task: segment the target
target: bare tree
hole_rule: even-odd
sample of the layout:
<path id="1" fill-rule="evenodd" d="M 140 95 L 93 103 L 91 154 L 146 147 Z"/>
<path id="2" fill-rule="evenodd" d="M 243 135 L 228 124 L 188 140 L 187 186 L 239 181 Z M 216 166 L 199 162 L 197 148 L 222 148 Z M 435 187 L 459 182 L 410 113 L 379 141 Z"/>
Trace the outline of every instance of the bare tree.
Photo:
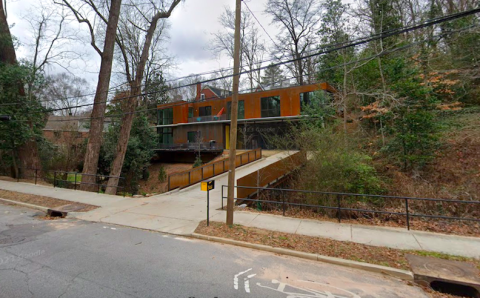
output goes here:
<path id="1" fill-rule="evenodd" d="M 110 176 L 105 193 L 110 194 L 116 194 L 118 183 L 126 153 L 135 111 L 138 104 L 138 99 L 142 92 L 142 83 L 144 78 L 145 70 L 151 46 L 160 20 L 169 18 L 174 9 L 182 0 L 166 1 L 160 1 L 159 5 L 152 0 L 146 3 L 132 0 L 126 5 L 126 12 L 122 15 L 116 41 L 123 58 L 126 78 L 130 86 L 130 95 L 123 104 L 125 113 L 122 117 L 121 126 L 114 159 L 111 166 Z M 163 26 L 159 26 L 161 31 Z M 144 38 L 141 37 L 143 32 Z"/>
<path id="2" fill-rule="evenodd" d="M 41 1 L 24 15 L 23 19 L 29 23 L 31 31 L 30 41 L 25 44 L 32 50 L 31 57 L 28 61 L 30 69 L 30 74 L 26 83 L 27 91 L 27 97 L 30 101 L 33 95 L 37 92 L 39 88 L 35 83 L 40 73 L 44 73 L 46 67 L 56 65 L 68 71 L 65 65 L 76 59 L 82 58 L 81 54 L 70 49 L 69 43 L 77 38 L 75 31 L 68 29 L 70 21 L 67 16 L 65 9 L 53 9 Z"/>
<path id="3" fill-rule="evenodd" d="M 122 0 L 101 1 L 87 0 L 53 0 L 58 4 L 69 9 L 73 14 L 79 23 L 87 25 L 89 32 L 91 45 L 101 58 L 101 62 L 96 92 L 93 109 L 91 116 L 91 125 L 83 169 L 83 173 L 81 189 L 86 190 L 94 190 L 98 167 L 98 163 L 103 134 L 105 112 L 113 61 L 116 34 Z M 103 50 L 100 49 L 99 41 L 96 35 L 96 24 L 99 22 L 106 27 L 103 43 Z"/>
<path id="4" fill-rule="evenodd" d="M 241 39 L 240 66 L 242 71 L 248 71 L 247 76 L 250 90 L 254 89 L 256 84 L 260 83 L 260 70 L 258 70 L 261 66 L 266 50 L 264 42 L 261 38 L 257 28 L 251 15 L 247 12 L 242 12 L 240 33 L 241 31 Z M 234 48 L 235 13 L 235 12 L 228 7 L 226 7 L 219 19 L 220 23 L 225 29 L 214 34 L 212 51 L 216 53 L 224 53 L 233 60 Z"/>
<path id="5" fill-rule="evenodd" d="M 44 86 L 36 92 L 38 97 L 45 103 L 45 107 L 60 110 L 54 113 L 61 116 L 76 116 L 84 110 L 80 105 L 84 104 L 91 99 L 90 96 L 84 96 L 90 92 L 88 82 L 84 79 L 65 73 L 60 74 L 52 75 L 46 77 Z"/>
<path id="6" fill-rule="evenodd" d="M 277 47 L 273 49 L 273 53 L 278 57 L 287 57 L 291 59 L 296 59 L 295 63 L 286 65 L 286 66 L 296 79 L 298 84 L 302 85 L 308 82 L 307 72 L 309 60 L 305 58 L 310 49 L 316 45 L 317 41 L 317 34 L 321 17 L 321 9 L 319 0 L 268 0 L 264 12 L 272 17 L 272 23 L 279 26 L 281 30 L 278 39 Z"/>

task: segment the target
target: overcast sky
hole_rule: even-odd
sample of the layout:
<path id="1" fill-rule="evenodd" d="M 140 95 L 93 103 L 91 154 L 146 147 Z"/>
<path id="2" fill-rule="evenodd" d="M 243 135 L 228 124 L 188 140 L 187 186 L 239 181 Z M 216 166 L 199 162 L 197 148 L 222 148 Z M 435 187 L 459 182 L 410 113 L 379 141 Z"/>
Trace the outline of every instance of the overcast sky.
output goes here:
<path id="1" fill-rule="evenodd" d="M 212 38 L 212 34 L 222 29 L 218 20 L 226 5 L 234 8 L 236 0 L 186 0 L 176 8 L 169 20 L 171 26 L 169 31 L 170 39 L 168 43 L 169 55 L 174 57 L 176 66 L 171 72 L 172 77 L 184 76 L 194 73 L 201 73 L 225 67 L 231 67 L 231 61 L 226 58 L 218 59 L 209 48 L 209 44 Z M 36 0 L 12 0 L 7 2 L 9 24 L 13 25 L 12 33 L 19 41 L 21 46 L 16 51 L 20 59 L 29 57 L 28 44 L 32 42 L 28 21 L 29 16 L 35 13 Z M 74 44 L 75 50 L 79 50 L 85 54 L 84 60 L 75 62 L 68 66 L 68 70 L 78 76 L 86 78 L 94 87 L 96 83 L 99 64 L 98 54 L 94 51 L 86 40 L 84 43 Z M 267 0 L 244 0 L 272 37 L 276 34 L 276 30 L 270 24 L 270 18 L 262 14 Z M 88 33 L 88 26 L 84 25 L 74 29 Z M 49 72 L 59 72 L 64 70 L 57 66 L 52 66 Z M 269 47 L 268 38 L 259 27 L 260 32 Z"/>

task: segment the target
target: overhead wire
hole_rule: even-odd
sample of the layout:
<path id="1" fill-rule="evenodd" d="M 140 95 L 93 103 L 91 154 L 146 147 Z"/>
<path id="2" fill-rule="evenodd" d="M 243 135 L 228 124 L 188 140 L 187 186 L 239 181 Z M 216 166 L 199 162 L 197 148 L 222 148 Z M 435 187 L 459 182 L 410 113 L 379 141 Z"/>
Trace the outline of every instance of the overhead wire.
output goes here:
<path id="1" fill-rule="evenodd" d="M 392 49 L 381 52 L 371 56 L 360 59 L 353 60 L 346 63 L 339 64 L 329 67 L 316 70 L 316 73 L 327 71 L 358 63 L 363 62 L 379 57 L 391 54 L 392 53 L 404 50 L 420 44 L 432 39 L 442 37 L 446 35 L 462 32 L 474 28 L 480 27 L 480 25 L 472 25 L 452 31 L 446 32 L 441 33 L 428 38 L 424 39 L 405 45 Z M 97 117 L 92 117 L 76 118 L 73 120 L 84 120 L 106 118 L 110 118 L 121 117 L 125 115 L 131 114 L 142 113 L 155 110 L 159 108 L 155 107 L 156 108 L 143 109 L 132 112 L 123 113 L 117 114 L 113 114 Z M 165 103 L 170 107 L 188 104 L 189 103 L 199 102 L 199 101 L 190 102 L 188 101 L 182 101 L 175 103 Z M 53 122 L 64 122 L 73 121 L 70 119 L 55 119 L 49 121 Z M 210 97 L 200 102 L 213 100 L 220 100 L 223 98 L 214 97 Z M 282 83 L 285 79 L 284 79 L 271 83 L 274 85 Z M 298 78 L 298 76 L 292 76 L 286 78 L 286 80 L 292 79 Z M 245 88 L 239 92 L 244 92 L 252 90 L 249 88 Z M 20 121 L 28 121 L 26 120 L 17 120 Z"/>
<path id="2" fill-rule="evenodd" d="M 357 41 L 348 43 L 338 43 L 342 45 L 334 48 L 329 48 L 318 51 L 317 53 L 294 59 L 277 63 L 273 66 L 278 66 L 321 55 L 367 43 L 372 41 L 408 32 L 441 23 L 453 20 L 480 12 L 480 8 L 472 9 L 471 10 L 453 14 L 438 18 L 432 19 L 420 24 L 386 31 L 380 34 L 376 34 L 369 38 L 359 38 Z M 233 74 L 205 80 L 180 86 L 170 87 L 162 91 L 144 92 L 138 95 L 134 95 L 117 98 L 114 100 L 119 100 L 128 99 L 136 97 L 146 96 L 168 91 L 194 86 L 198 83 L 203 84 L 232 77 L 237 74 Z M 264 69 L 271 66 L 265 66 L 252 70 L 239 72 L 238 75 L 245 74 L 249 72 L 258 71 Z M 108 103 L 110 101 L 103 101 L 105 102 L 100 102 L 82 105 L 77 107 L 82 107 Z M 53 109 L 47 112 L 52 112 L 74 108 L 77 106 L 73 106 L 67 108 Z"/>

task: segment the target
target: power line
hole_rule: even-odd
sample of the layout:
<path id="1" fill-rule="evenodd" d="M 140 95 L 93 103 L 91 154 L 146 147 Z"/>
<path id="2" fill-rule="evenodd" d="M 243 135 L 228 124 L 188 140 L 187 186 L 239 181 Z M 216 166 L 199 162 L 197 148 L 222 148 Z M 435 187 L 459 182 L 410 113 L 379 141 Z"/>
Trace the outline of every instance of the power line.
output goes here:
<path id="1" fill-rule="evenodd" d="M 480 25 L 473 25 L 466 27 L 462 28 L 452 31 L 446 32 L 415 42 L 392 49 L 384 51 L 374 55 L 360 59 L 341 64 L 339 64 L 329 67 L 316 70 L 316 73 L 331 70 L 358 63 L 370 60 L 379 57 L 410 48 L 414 46 L 435 38 L 440 38 L 447 35 L 464 31 L 474 28 L 480 27 Z M 118 114 L 108 115 L 93 118 L 89 117 L 80 118 L 72 119 L 75 120 L 84 120 L 104 118 L 114 118 L 123 116 L 129 114 L 133 114 L 146 112 L 155 110 L 159 109 L 156 107 L 147 109 L 139 110 L 132 112 Z M 179 102 L 177 103 L 173 103 L 168 106 L 171 107 L 182 105 L 189 103 L 190 102 Z M 51 120 L 51 122 L 68 122 L 73 120 L 71 119 L 60 119 L 56 120 Z M 209 97 L 204 100 L 223 100 L 216 97 Z M 299 78 L 298 76 L 292 76 L 285 79 L 287 80 Z M 282 82 L 286 80 L 283 79 L 272 83 L 274 85 Z M 241 92 L 249 91 L 250 87 L 245 89 L 241 90 Z M 19 121 L 28 121 L 26 120 L 16 120 Z"/>
<path id="2" fill-rule="evenodd" d="M 321 50 L 314 54 L 273 64 L 273 66 L 280 66 L 289 63 L 291 63 L 302 60 L 344 49 L 357 46 L 363 44 L 373 41 L 416 30 L 426 27 L 445 22 L 450 21 L 467 16 L 478 13 L 480 12 L 480 8 L 470 10 L 441 17 L 429 20 L 421 24 L 395 29 L 389 30 L 384 33 L 372 35 L 370 38 L 360 38 L 353 42 L 347 44 L 345 43 L 338 43 L 340 46 L 333 48 L 329 48 Z M 137 96 L 129 96 L 117 98 L 114 100 L 123 100 L 141 96 L 145 96 L 178 89 L 188 87 L 194 86 L 198 83 L 204 84 L 218 80 L 229 78 L 234 76 L 237 74 L 233 74 L 197 82 L 183 85 L 183 86 L 170 87 L 165 90 L 161 91 L 146 92 L 142 93 Z M 238 76 L 244 74 L 251 72 L 262 70 L 272 66 L 272 65 L 257 68 L 252 70 L 239 72 Z M 110 101 L 106 101 L 82 105 L 82 107 L 108 103 Z M 75 106 L 73 107 L 49 110 L 51 112 L 75 108 Z"/>
<path id="3" fill-rule="evenodd" d="M 246 0 L 245 2 L 244 0 L 243 2 L 247 8 L 251 15 L 252 15 L 259 25 L 263 30 L 269 38 L 273 43 L 274 45 L 278 47 L 276 43 L 264 27 L 247 4 Z"/>

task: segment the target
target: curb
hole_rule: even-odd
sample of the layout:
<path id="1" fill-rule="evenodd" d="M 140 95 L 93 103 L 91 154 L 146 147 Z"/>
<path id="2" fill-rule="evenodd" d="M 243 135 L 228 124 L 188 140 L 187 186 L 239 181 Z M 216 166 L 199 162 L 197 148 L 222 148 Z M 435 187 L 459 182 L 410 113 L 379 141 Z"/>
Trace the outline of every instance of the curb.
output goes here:
<path id="1" fill-rule="evenodd" d="M 45 212 L 49 212 L 47 211 L 51 208 L 40 206 L 39 206 L 27 203 L 11 200 L 0 198 L 0 201 L 2 201 L 15 204 L 18 205 L 30 208 L 40 210 Z"/>
<path id="2" fill-rule="evenodd" d="M 347 260 L 339 258 L 326 256 L 310 253 L 301 252 L 282 248 L 278 248 L 266 245 L 256 244 L 224 238 L 204 235 L 195 233 L 191 233 L 191 237 L 199 239 L 238 246 L 285 255 L 311 260 L 358 269 L 386 275 L 408 281 L 413 281 L 413 273 L 409 271 L 383 266 L 354 261 Z"/>

